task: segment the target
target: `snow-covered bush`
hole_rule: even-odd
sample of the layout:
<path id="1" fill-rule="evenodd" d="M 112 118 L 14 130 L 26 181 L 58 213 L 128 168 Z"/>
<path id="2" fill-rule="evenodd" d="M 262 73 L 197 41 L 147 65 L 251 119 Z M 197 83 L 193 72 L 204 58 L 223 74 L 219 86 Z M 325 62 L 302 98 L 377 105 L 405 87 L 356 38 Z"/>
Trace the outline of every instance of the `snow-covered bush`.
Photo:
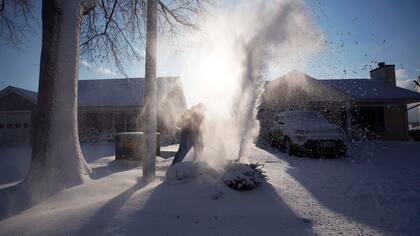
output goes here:
<path id="1" fill-rule="evenodd" d="M 166 181 L 169 183 L 184 183 L 188 182 L 192 180 L 196 177 L 197 173 L 197 169 L 198 167 L 197 163 L 191 162 L 192 161 L 188 161 L 184 162 L 178 163 L 169 168 L 166 174 Z"/>
<path id="2" fill-rule="evenodd" d="M 215 169 L 204 162 L 185 161 L 185 162 L 178 163 L 170 167 L 167 171 L 166 175 L 165 182 L 172 185 L 188 185 L 187 189 L 188 188 L 191 194 L 194 194 L 198 198 L 209 198 L 215 200 L 220 199 L 224 194 L 224 184 L 221 180 L 221 174 L 220 170 Z"/>
<path id="3" fill-rule="evenodd" d="M 251 190 L 267 180 L 267 177 L 262 169 L 263 165 L 259 163 L 252 163 L 248 164 L 244 163 L 233 162 L 227 165 L 224 171 L 216 170 L 202 162 L 185 161 L 185 162 L 178 163 L 170 167 L 167 171 L 165 179 L 166 182 L 172 184 L 183 184 L 193 182 L 206 187 L 207 188 L 215 188 L 220 189 L 224 184 L 233 189 L 241 191 Z"/>
<path id="4" fill-rule="evenodd" d="M 89 128 L 86 132 L 80 135 L 79 139 L 81 143 L 90 143 L 105 142 L 109 142 L 115 140 L 115 131 L 113 130 L 104 130 L 100 131 L 97 129 L 93 128 Z"/>
<path id="5" fill-rule="evenodd" d="M 231 188 L 237 190 L 242 191 L 251 190 L 255 188 L 259 185 L 267 180 L 267 177 L 262 169 L 263 165 L 259 163 L 252 163 L 248 164 L 244 163 L 233 162 L 228 165 L 223 176 L 223 180 L 226 185 Z"/>

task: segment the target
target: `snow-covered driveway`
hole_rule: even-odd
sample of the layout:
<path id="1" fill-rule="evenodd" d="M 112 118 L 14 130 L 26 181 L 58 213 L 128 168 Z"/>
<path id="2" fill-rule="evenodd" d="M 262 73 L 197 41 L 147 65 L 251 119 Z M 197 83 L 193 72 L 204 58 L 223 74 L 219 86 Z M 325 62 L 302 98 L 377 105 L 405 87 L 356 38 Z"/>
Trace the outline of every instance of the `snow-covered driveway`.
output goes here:
<path id="1" fill-rule="evenodd" d="M 210 183 L 201 178 L 185 184 L 173 185 L 161 182 L 171 159 L 158 158 L 157 180 L 147 186 L 137 183 L 142 169 L 127 163 L 113 162 L 112 146 L 85 146 L 83 150 L 94 171 L 93 179 L 84 184 L 58 193 L 37 206 L 0 221 L 0 235 L 178 235 L 338 235 L 420 235 L 420 162 L 420 143 L 400 142 L 370 142 L 357 145 L 353 145 L 347 158 L 336 160 L 322 160 L 291 157 L 268 147 L 254 147 L 252 160 L 265 163 L 265 169 L 270 179 L 268 184 L 250 192 L 236 192 L 216 183 Z M 164 147 L 162 155 L 168 158 L 174 154 L 176 146 Z M 5 170 L 10 163 L 3 160 L 1 169 Z M 0 158 L 6 158 L 4 150 L 0 149 Z M 14 153 L 7 149 L 8 159 Z M 16 155 L 24 155 L 25 151 L 19 150 Z"/>

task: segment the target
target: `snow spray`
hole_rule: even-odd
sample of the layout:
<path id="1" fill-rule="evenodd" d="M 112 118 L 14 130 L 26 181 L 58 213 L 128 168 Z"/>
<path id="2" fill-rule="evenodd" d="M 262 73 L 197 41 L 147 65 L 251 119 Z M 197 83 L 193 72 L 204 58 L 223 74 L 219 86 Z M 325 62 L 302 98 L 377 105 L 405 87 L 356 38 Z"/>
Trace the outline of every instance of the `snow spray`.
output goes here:
<path id="1" fill-rule="evenodd" d="M 290 70 L 298 64 L 304 64 L 305 59 L 318 48 L 322 41 L 322 37 L 318 30 L 313 26 L 301 0 L 266 0 L 246 1 L 242 0 L 234 3 L 228 7 L 223 9 L 218 8 L 209 10 L 210 14 L 199 24 L 199 31 L 193 32 L 185 38 L 184 68 L 181 76 L 188 106 L 191 106 L 199 102 L 206 104 L 207 112 L 204 128 L 204 151 L 202 157 L 208 164 L 215 166 L 222 166 L 228 160 L 238 160 L 246 162 L 253 144 L 259 133 L 259 123 L 257 119 L 257 111 L 260 97 L 264 89 L 265 82 L 273 71 L 280 67 L 284 70 Z"/>

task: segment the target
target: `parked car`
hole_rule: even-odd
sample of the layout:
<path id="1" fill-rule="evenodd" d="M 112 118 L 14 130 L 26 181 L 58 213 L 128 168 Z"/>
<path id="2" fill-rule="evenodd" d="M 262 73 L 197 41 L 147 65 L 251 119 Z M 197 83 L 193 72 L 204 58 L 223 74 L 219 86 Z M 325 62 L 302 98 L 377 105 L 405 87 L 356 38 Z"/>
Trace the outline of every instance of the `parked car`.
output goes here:
<path id="1" fill-rule="evenodd" d="M 275 116 L 271 126 L 268 132 L 268 137 L 272 145 L 279 148 L 289 154 L 305 155 L 313 157 L 340 157 L 345 156 L 347 148 L 345 142 L 345 137 L 343 129 L 335 125 L 328 122 L 326 118 L 319 113 L 311 111 L 288 111 L 279 113 Z"/>

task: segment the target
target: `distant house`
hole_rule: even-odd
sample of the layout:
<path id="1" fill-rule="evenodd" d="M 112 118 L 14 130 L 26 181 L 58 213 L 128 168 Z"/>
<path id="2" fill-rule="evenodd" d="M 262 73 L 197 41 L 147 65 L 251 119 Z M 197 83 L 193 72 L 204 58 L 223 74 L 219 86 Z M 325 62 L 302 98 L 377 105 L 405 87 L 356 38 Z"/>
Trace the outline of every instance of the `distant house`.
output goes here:
<path id="1" fill-rule="evenodd" d="M 36 107 L 37 93 L 32 91 L 27 90 L 15 87 L 10 86 L 0 91 L 0 144 L 7 143 L 25 143 L 29 142 L 31 130 L 31 115 Z"/>
<path id="2" fill-rule="evenodd" d="M 263 130 L 269 126 L 273 115 L 281 110 L 309 109 L 318 111 L 331 121 L 344 129 L 349 137 L 359 139 L 408 140 L 408 132 L 407 104 L 420 101 L 420 93 L 397 87 L 395 75 L 395 66 L 379 63 L 377 68 L 370 72 L 371 79 L 337 79 L 319 80 L 297 71 L 293 71 L 277 79 L 267 82 L 259 114 Z"/>
<path id="3" fill-rule="evenodd" d="M 78 114 L 79 134 L 82 141 L 90 141 L 88 139 L 100 135 L 110 137 L 116 132 L 121 132 L 141 130 L 141 126 L 137 127 L 136 123 L 144 101 L 144 78 L 130 78 L 128 79 L 79 80 L 78 87 Z M 33 116 L 37 103 L 37 92 L 9 86 L 0 91 L 0 144 L 19 143 L 29 143 L 31 135 L 31 125 L 33 122 Z M 158 129 L 163 135 L 167 134 L 171 135 L 174 131 L 175 125 L 180 115 L 187 109 L 184 95 L 180 79 L 177 77 L 159 77 L 158 82 Z M 142 124 L 141 119 L 139 124 Z"/>

